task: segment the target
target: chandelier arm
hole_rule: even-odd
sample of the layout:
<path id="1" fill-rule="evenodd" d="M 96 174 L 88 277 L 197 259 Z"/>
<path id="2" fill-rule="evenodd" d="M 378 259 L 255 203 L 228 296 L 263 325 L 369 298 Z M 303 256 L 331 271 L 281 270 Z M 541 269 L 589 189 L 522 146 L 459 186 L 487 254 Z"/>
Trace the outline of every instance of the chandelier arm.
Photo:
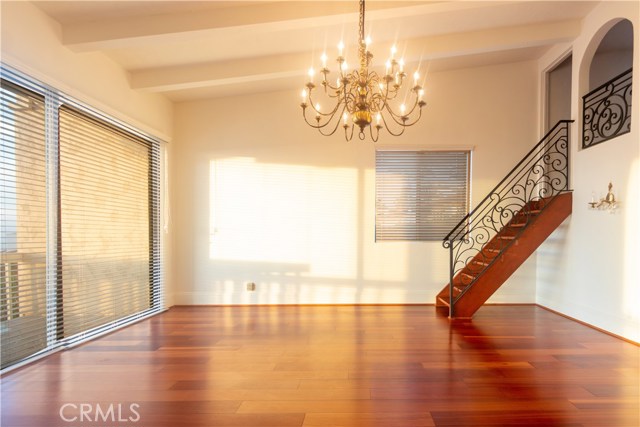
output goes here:
<path id="1" fill-rule="evenodd" d="M 334 92 L 337 92 L 333 94 L 327 93 L 327 96 L 330 98 L 336 99 L 334 98 L 340 98 L 342 95 L 338 89 L 334 89 Z"/>
<path id="2" fill-rule="evenodd" d="M 309 103 L 309 104 L 313 110 L 316 114 L 317 115 L 324 117 L 328 117 L 329 116 L 333 117 L 340 106 L 342 102 L 341 98 L 336 102 L 333 108 L 330 112 L 324 113 L 316 109 L 315 104 L 312 99 L 311 96 L 311 90 L 308 95 Z M 331 120 L 330 118 L 329 121 Z"/>
<path id="3" fill-rule="evenodd" d="M 327 83 L 326 87 L 327 86 L 333 93 L 327 91 L 326 94 L 329 98 L 340 98 L 343 96 L 344 88 L 343 90 L 343 85 L 339 86 L 331 86 L 333 85 Z"/>
<path id="4" fill-rule="evenodd" d="M 334 86 L 327 82 L 325 85 L 325 87 L 329 89 L 330 91 L 337 92 L 337 94 L 333 94 L 333 96 L 331 93 L 327 92 L 327 95 L 334 98 L 338 96 L 342 90 L 342 85 L 338 86 Z"/>
<path id="5" fill-rule="evenodd" d="M 384 93 L 385 97 L 387 96 L 389 92 L 389 88 L 387 83 L 385 79 L 382 79 L 383 83 L 382 83 L 379 81 L 378 80 L 379 93 L 382 94 Z M 381 86 L 385 86 L 383 90 Z"/>
<path id="6" fill-rule="evenodd" d="M 357 96 L 351 92 L 345 90 L 345 96 L 343 99 L 346 111 L 352 115 L 356 108 L 355 106 L 357 101 Z"/>
<path id="7" fill-rule="evenodd" d="M 308 119 L 306 112 L 306 107 L 303 107 L 303 116 L 306 123 L 310 126 L 316 129 L 321 129 L 325 127 L 330 124 L 335 116 L 335 112 L 337 111 L 340 104 L 338 102 L 332 113 L 322 113 L 318 112 L 313 104 L 310 105 L 315 113 L 315 124 Z M 330 117 L 322 124 L 320 124 L 319 117 Z M 339 119 L 337 122 L 339 123 Z M 334 130 L 332 133 L 336 131 Z"/>
<path id="8" fill-rule="evenodd" d="M 374 94 L 374 98 L 379 98 L 381 103 L 383 105 L 379 107 L 379 111 L 382 111 L 386 102 L 386 100 L 392 99 L 394 99 L 389 97 L 389 89 L 388 85 L 385 85 L 385 87 L 384 94 L 382 91 L 375 93 Z"/>
<path id="9" fill-rule="evenodd" d="M 383 109 L 387 111 L 388 112 L 390 117 L 392 118 L 395 123 L 401 126 L 404 126 L 404 121 L 401 120 L 403 116 L 396 113 L 393 110 L 387 102 L 384 103 Z M 385 123 L 386 125 L 386 120 Z"/>
<path id="10" fill-rule="evenodd" d="M 331 132 L 327 133 L 323 132 L 323 128 L 330 123 L 332 122 L 335 117 L 335 111 L 337 111 L 337 105 L 334 112 L 334 113 L 331 117 L 325 124 L 323 127 L 319 128 L 318 129 L 320 133 L 324 136 L 329 136 L 334 134 L 340 124 L 340 119 L 339 117 L 336 121 L 335 119 L 335 125 L 331 131 Z M 341 112 L 344 113 L 345 108 L 344 105 Z"/>
<path id="11" fill-rule="evenodd" d="M 373 93 L 371 98 L 371 102 L 375 107 L 375 111 L 377 112 L 381 112 L 386 104 L 385 99 L 385 98 L 382 94 L 378 93 Z"/>
<path id="12" fill-rule="evenodd" d="M 352 122 L 351 126 L 345 125 L 343 125 L 345 133 L 345 137 L 346 141 L 351 141 L 353 137 L 354 133 L 354 126 Z M 349 133 L 348 134 L 348 130 L 350 127 L 351 132 Z"/>
<path id="13" fill-rule="evenodd" d="M 329 125 L 333 122 L 333 117 L 321 124 L 317 119 L 314 119 L 315 123 L 307 118 L 306 114 L 305 113 L 304 118 L 306 123 L 311 127 L 315 129 L 317 129 L 321 131 L 323 129 Z M 326 134 L 328 135 L 332 135 L 335 131 L 336 125 L 331 133 Z M 340 120 L 334 121 L 339 124 Z"/>
<path id="14" fill-rule="evenodd" d="M 419 104 L 417 94 L 414 102 L 413 103 L 412 107 L 408 110 L 404 116 L 407 117 L 411 116 Z"/>
<path id="15" fill-rule="evenodd" d="M 320 124 L 316 119 L 316 123 L 310 122 L 306 114 L 306 109 L 303 109 L 303 117 L 306 123 L 311 127 L 318 130 L 321 135 L 325 136 L 329 136 L 334 134 L 340 124 L 340 120 L 335 120 L 335 124 L 332 130 L 328 132 L 323 129 L 331 124 L 335 116 L 333 116 L 323 124 Z"/>
<path id="16" fill-rule="evenodd" d="M 405 125 L 394 120 L 392 123 L 395 123 L 399 125 L 398 131 L 394 131 L 392 126 L 389 126 L 384 118 L 383 119 L 384 127 L 390 135 L 394 136 L 398 136 L 402 135 L 407 127 Z"/>
<path id="17" fill-rule="evenodd" d="M 340 124 L 340 120 L 336 120 L 336 123 L 332 130 L 329 132 L 324 132 L 324 127 L 317 128 L 321 135 L 325 136 L 329 136 L 334 134 L 339 126 Z M 327 124 L 331 123 L 329 122 L 325 123 Z"/>
<path id="18" fill-rule="evenodd" d="M 387 90 L 385 94 L 384 99 L 388 101 L 393 100 L 397 97 L 398 93 L 398 91 L 397 90 L 393 90 L 391 91 Z"/>
<path id="19" fill-rule="evenodd" d="M 420 107 L 418 111 L 418 115 L 413 121 L 409 121 L 409 119 L 404 125 L 404 127 L 408 127 L 412 126 L 417 123 L 420 119 L 422 114 L 422 107 Z"/>
<path id="20" fill-rule="evenodd" d="M 414 119 L 410 120 L 412 114 L 415 109 L 415 105 L 411 113 L 403 115 L 405 116 L 394 113 L 392 109 L 386 104 L 386 109 L 393 120 L 394 123 L 404 128 L 412 126 L 417 123 L 420 119 L 422 114 L 422 106 L 427 105 L 423 103 L 418 110 L 418 115 Z M 399 136 L 391 132 L 384 115 L 383 116 L 383 121 L 386 127 L 393 136 Z M 401 120 L 404 116 L 407 120 Z M 416 105 L 420 105 L 419 101 Z M 400 134 L 405 131 L 403 130 Z"/>
<path id="21" fill-rule="evenodd" d="M 374 143 L 378 141 L 379 136 L 379 132 L 382 127 L 381 125 L 376 125 L 375 128 L 376 128 L 376 132 L 374 136 L 373 130 L 374 126 L 370 126 L 370 130 L 369 128 L 371 138 Z"/>
<path id="22" fill-rule="evenodd" d="M 406 127 L 401 125 L 401 128 L 399 132 L 397 133 L 395 133 L 392 129 L 387 123 L 387 121 L 384 115 L 382 115 L 382 120 L 384 127 L 387 131 L 387 132 L 393 136 L 399 136 L 403 134 Z"/>
<path id="23" fill-rule="evenodd" d="M 303 117 L 306 123 L 311 127 L 315 129 L 320 129 L 318 128 L 322 127 L 309 121 L 306 114 L 306 109 L 303 109 Z M 325 125 L 322 126 L 326 126 L 326 123 Z"/>
<path id="24" fill-rule="evenodd" d="M 413 103 L 412 108 L 403 116 L 407 117 L 407 119 L 411 117 L 416 109 L 416 107 L 420 107 L 417 109 L 419 110 L 419 114 L 418 118 L 409 124 L 405 126 L 410 126 L 414 124 L 418 121 L 421 116 L 422 111 L 422 107 L 427 104 L 425 102 L 421 100 L 417 90 L 415 91 L 415 99 Z"/>
<path id="25" fill-rule="evenodd" d="M 411 116 L 415 110 L 416 106 L 420 106 L 420 111 L 425 102 L 419 100 L 417 96 L 413 103 L 412 107 L 408 111 L 403 114 L 396 114 L 388 103 L 386 103 L 386 107 L 389 112 L 396 122 L 397 123 L 403 125 L 407 120 Z M 404 116 L 405 120 L 402 120 Z M 399 118 L 402 121 L 398 121 Z"/>
<path id="26" fill-rule="evenodd" d="M 337 93 L 333 95 L 327 92 L 327 96 L 334 98 L 338 97 L 343 94 L 347 92 L 347 84 L 352 84 L 353 78 L 352 73 L 348 74 L 346 78 L 341 72 L 340 80 L 341 82 L 340 86 L 334 86 L 327 82 L 326 86 Z M 346 85 L 344 80 L 348 80 Z"/>

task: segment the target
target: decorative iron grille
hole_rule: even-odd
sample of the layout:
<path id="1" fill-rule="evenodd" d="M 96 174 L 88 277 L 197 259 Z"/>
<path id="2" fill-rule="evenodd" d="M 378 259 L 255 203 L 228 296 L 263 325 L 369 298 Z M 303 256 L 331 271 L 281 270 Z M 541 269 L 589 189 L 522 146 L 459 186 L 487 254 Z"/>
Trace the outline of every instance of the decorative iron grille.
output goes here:
<path id="1" fill-rule="evenodd" d="M 631 120 L 632 74 L 632 68 L 615 77 L 587 94 L 583 98 L 583 128 L 582 149 L 587 148 L 626 133 L 630 132 Z"/>

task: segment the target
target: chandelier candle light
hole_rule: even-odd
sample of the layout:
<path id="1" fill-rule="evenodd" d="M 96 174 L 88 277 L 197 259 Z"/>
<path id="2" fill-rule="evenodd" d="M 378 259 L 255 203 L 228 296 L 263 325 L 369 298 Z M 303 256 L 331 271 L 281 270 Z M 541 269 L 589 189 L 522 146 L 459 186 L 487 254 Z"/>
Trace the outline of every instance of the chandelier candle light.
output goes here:
<path id="1" fill-rule="evenodd" d="M 320 103 L 314 100 L 314 83 L 315 69 L 309 69 L 309 80 L 303 89 L 301 106 L 306 123 L 326 136 L 333 135 L 341 124 L 347 141 L 352 140 L 355 127 L 359 127 L 358 136 L 363 141 L 366 137 L 365 130 L 369 127 L 369 134 L 375 143 L 378 139 L 380 130 L 384 127 L 392 136 L 398 136 L 404 133 L 406 127 L 414 125 L 421 117 L 422 107 L 427 104 L 422 100 L 424 90 L 418 83 L 420 76 L 417 70 L 413 75 L 413 85 L 408 96 L 413 101 L 407 105 L 403 102 L 399 107 L 399 111 L 392 108 L 390 102 L 398 98 L 407 75 L 404 70 L 404 59 L 395 60 L 396 49 L 394 45 L 391 49 L 391 57 L 386 61 L 385 73 L 382 77 L 375 71 L 369 71 L 373 56 L 369 49 L 370 39 L 364 37 L 365 0 L 360 0 L 359 27 L 359 68 L 349 73 L 347 63 L 343 55 L 344 45 L 341 41 L 338 46 L 338 75 L 335 86 L 329 82 L 330 71 L 327 65 L 327 56 L 323 53 L 321 57 L 322 66 L 320 70 L 325 97 L 336 105 L 325 110 L 321 109 Z M 375 125 L 371 124 L 375 118 Z"/>

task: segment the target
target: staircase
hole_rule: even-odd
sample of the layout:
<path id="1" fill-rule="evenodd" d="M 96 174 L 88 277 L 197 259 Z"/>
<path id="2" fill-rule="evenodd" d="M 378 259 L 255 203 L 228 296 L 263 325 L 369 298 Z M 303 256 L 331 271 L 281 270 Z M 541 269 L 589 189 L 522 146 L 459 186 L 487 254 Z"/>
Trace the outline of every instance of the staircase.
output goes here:
<path id="1" fill-rule="evenodd" d="M 449 282 L 436 297 L 436 309 L 438 313 L 453 318 L 470 318 L 571 213 L 572 205 L 572 194 L 569 189 L 568 169 L 569 161 L 569 125 L 572 121 L 564 120 L 557 123 L 541 140 L 478 205 L 459 222 L 443 240 L 443 246 L 449 250 L 450 260 Z"/>

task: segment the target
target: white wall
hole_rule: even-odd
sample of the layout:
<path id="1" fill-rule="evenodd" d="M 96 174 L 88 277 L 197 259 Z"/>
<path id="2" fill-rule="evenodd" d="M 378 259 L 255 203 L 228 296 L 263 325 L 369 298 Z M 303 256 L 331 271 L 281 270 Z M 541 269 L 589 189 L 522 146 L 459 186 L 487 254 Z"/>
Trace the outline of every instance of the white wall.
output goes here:
<path id="1" fill-rule="evenodd" d="M 342 136 L 323 137 L 303 123 L 299 103 L 298 90 L 178 104 L 175 109 L 175 149 L 171 183 L 173 227 L 175 236 L 172 283 L 176 304 L 329 303 L 433 303 L 436 293 L 446 284 L 448 275 L 448 253 L 439 243 L 374 242 L 374 143 L 355 140 L 347 143 Z M 477 203 L 537 141 L 537 64 L 529 62 L 431 74 L 428 78 L 425 110 L 422 121 L 399 138 L 384 136 L 378 144 L 386 146 L 397 144 L 421 147 L 476 147 L 473 153 L 472 200 Z M 494 296 L 493 301 L 535 302 L 535 262 L 529 262 Z M 251 281 L 257 284 L 256 292 L 246 292 L 245 283 Z"/>
<path id="2" fill-rule="evenodd" d="M 576 121 L 572 126 L 571 157 L 571 179 L 574 192 L 573 214 L 563 225 L 538 251 L 536 300 L 540 304 L 595 326 L 635 341 L 640 342 L 640 266 L 639 229 L 640 207 L 640 109 L 636 108 L 640 103 L 639 92 L 634 90 L 631 132 L 587 149 L 581 149 L 581 97 L 588 92 L 590 58 L 605 30 L 610 27 L 613 19 L 626 18 L 632 22 L 635 30 L 634 69 L 638 71 L 640 52 L 637 40 L 639 26 L 637 2 L 603 2 L 597 6 L 585 20 L 582 34 L 573 44 L 573 89 L 572 118 Z M 612 214 L 587 209 L 594 192 L 597 198 L 603 197 L 611 180 L 616 197 L 622 202 L 619 210 Z M 540 60 L 540 74 L 565 51 L 565 47 L 558 47 Z M 633 77 L 633 88 L 637 88 L 640 82 L 639 76 L 636 72 Z"/>
<path id="3" fill-rule="evenodd" d="M 1 19 L 2 61 L 25 73 L 50 85 L 106 113 L 164 140 L 170 140 L 172 132 L 172 105 L 164 96 L 130 90 L 128 76 L 124 70 L 102 53 L 75 53 L 61 44 L 61 26 L 29 2 L 19 1 L 1 1 Z"/>

